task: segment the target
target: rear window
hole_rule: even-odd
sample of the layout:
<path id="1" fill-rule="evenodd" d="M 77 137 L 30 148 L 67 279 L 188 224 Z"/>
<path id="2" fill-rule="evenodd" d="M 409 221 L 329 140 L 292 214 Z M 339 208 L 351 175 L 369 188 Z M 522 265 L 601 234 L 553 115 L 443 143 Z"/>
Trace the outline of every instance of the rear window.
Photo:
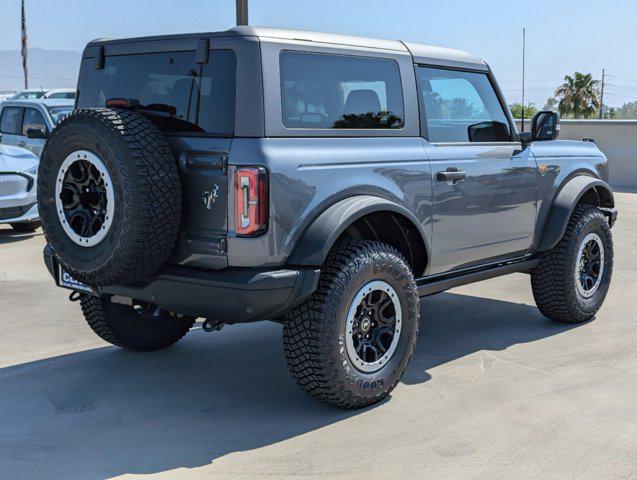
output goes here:
<path id="1" fill-rule="evenodd" d="M 141 112 L 166 133 L 204 133 L 225 136 L 233 135 L 234 129 L 235 81 L 236 59 L 232 50 L 216 50 L 210 52 L 209 64 L 199 66 L 195 61 L 195 51 L 106 56 L 104 69 L 95 69 L 93 59 L 83 60 L 79 89 L 78 108 L 105 106 L 107 100 L 114 98 L 136 99 L 142 106 L 152 107 Z M 167 113 L 153 110 L 157 105 L 173 107 L 176 113 Z"/>
<path id="2" fill-rule="evenodd" d="M 286 51 L 281 53 L 280 61 L 281 71 L 282 113 L 283 124 L 289 128 L 371 129 L 395 129 L 404 127 L 404 109 L 400 74 L 397 62 L 390 59 Z"/>

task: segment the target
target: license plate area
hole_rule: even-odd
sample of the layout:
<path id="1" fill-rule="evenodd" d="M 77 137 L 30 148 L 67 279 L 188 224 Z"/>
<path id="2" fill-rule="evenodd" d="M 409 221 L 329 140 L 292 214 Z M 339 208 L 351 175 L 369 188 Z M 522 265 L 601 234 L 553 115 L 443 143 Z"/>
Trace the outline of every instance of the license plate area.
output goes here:
<path id="1" fill-rule="evenodd" d="M 95 291 L 90 286 L 86 285 L 81 282 L 77 280 L 70 274 L 58 263 L 58 274 L 56 280 L 57 285 L 62 288 L 86 293 L 91 294 L 95 294 Z"/>

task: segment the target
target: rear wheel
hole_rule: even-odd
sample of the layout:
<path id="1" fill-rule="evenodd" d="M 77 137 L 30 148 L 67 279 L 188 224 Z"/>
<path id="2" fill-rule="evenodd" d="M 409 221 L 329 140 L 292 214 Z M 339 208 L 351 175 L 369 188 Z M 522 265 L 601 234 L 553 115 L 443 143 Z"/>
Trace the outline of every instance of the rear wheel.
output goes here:
<path id="1" fill-rule="evenodd" d="M 537 306 L 544 315 L 554 320 L 572 323 L 580 323 L 591 319 L 602 306 L 610 285 L 613 266 L 613 247 L 611 231 L 607 219 L 599 209 L 590 205 L 580 205 L 575 209 L 562 240 L 552 249 L 543 253 L 539 264 L 531 273 L 532 289 Z"/>
<path id="2" fill-rule="evenodd" d="M 194 324 L 195 318 L 169 313 L 149 303 L 137 303 L 132 306 L 116 304 L 108 300 L 86 295 L 81 298 L 81 305 L 84 316 L 91 329 L 104 340 L 116 346 L 139 351 L 152 351 L 165 348 L 177 342 L 187 333 Z"/>
<path id="3" fill-rule="evenodd" d="M 284 351 L 289 370 L 300 387 L 311 395 L 338 406 L 349 408 L 359 408 L 378 402 L 387 396 L 399 381 L 413 352 L 418 332 L 419 304 L 415 281 L 407 262 L 393 247 L 374 241 L 344 241 L 334 246 L 323 267 L 317 290 L 311 298 L 290 313 L 284 326 Z"/>

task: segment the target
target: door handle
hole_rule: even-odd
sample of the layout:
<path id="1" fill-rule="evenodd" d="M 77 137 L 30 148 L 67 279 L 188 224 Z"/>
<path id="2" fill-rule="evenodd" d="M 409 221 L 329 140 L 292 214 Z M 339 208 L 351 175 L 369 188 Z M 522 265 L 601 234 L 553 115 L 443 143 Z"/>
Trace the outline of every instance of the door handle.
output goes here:
<path id="1" fill-rule="evenodd" d="M 437 172 L 437 181 L 450 181 L 454 183 L 464 180 L 466 177 L 466 171 L 460 171 L 455 168 L 451 167 L 445 171 L 441 171 Z"/>

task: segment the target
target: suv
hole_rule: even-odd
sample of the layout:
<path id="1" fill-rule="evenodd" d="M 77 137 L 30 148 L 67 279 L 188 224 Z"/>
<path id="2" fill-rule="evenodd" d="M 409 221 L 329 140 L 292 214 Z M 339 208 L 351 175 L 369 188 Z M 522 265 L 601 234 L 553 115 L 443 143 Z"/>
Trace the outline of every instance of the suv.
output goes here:
<path id="1" fill-rule="evenodd" d="M 461 285 L 515 272 L 529 272 L 537 305 L 544 315 L 559 321 L 583 322 L 593 318 L 608 292 L 613 264 L 611 227 L 616 218 L 606 159 L 593 142 L 555 141 L 559 128 L 557 114 L 543 111 L 533 119 L 532 132 L 519 134 L 489 65 L 465 52 L 408 43 L 278 29 L 239 27 L 225 32 L 91 42 L 83 52 L 76 109 L 49 135 L 39 170 L 38 197 L 46 237 L 45 262 L 58 285 L 73 290 L 70 300 L 79 300 L 88 325 L 104 340 L 127 349 L 147 351 L 167 347 L 187 333 L 197 318 L 204 318 L 203 330 L 216 330 L 227 324 L 273 319 L 282 323 L 285 357 L 293 377 L 305 391 L 330 403 L 354 409 L 385 398 L 398 382 L 415 348 L 420 314 L 419 298 Z"/>

